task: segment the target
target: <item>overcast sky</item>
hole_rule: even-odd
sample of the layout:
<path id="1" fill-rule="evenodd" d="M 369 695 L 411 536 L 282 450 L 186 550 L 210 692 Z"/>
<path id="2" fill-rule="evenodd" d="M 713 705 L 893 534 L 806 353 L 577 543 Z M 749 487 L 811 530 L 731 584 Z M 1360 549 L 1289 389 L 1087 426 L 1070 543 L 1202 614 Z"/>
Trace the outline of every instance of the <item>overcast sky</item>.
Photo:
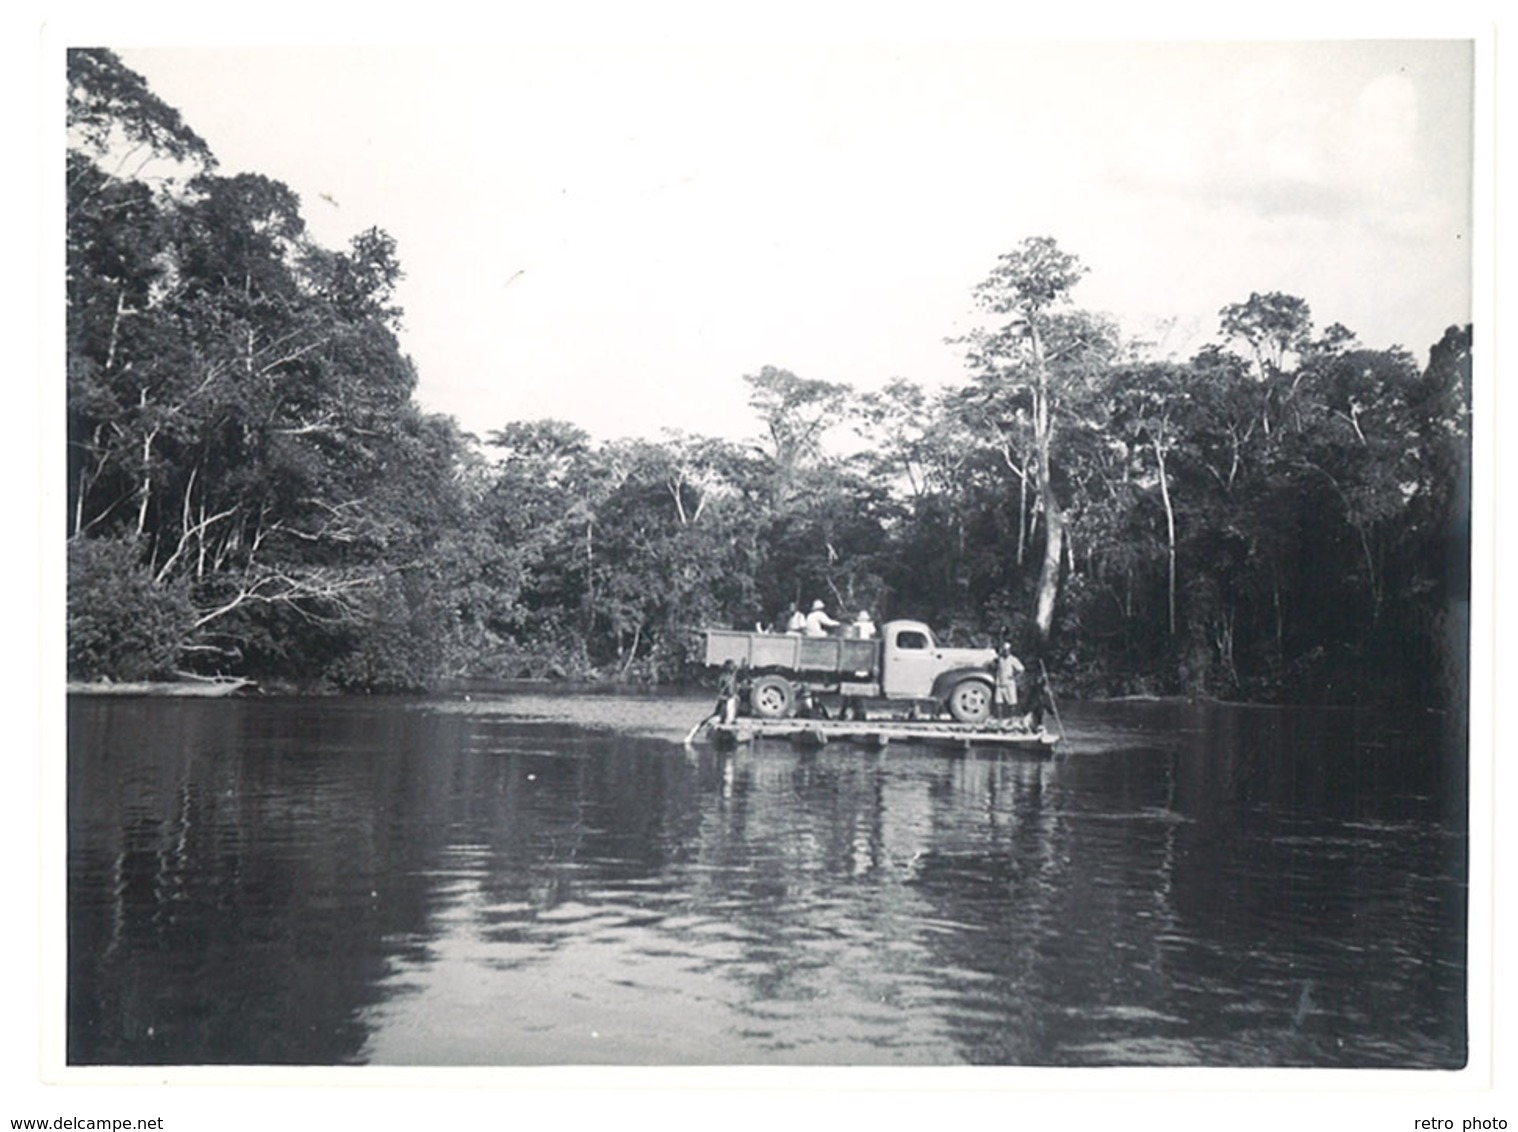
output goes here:
<path id="1" fill-rule="evenodd" d="M 662 426 L 725 436 L 753 432 L 741 377 L 772 364 L 806 376 L 872 387 L 897 376 L 938 385 L 964 376 L 959 351 L 944 342 L 973 323 L 970 291 L 1001 255 L 1027 236 L 1051 235 L 1091 268 L 1074 298 L 1182 357 L 1216 335 L 1218 308 L 1264 290 L 1305 297 L 1319 328 L 1341 321 L 1371 347 L 1405 346 L 1421 361 L 1447 325 L 1470 320 L 1472 47 L 1457 40 L 1238 43 L 614 45 L 589 43 L 467 49 L 375 47 L 119 49 L 123 58 L 209 142 L 226 172 L 259 171 L 295 189 L 314 235 L 332 247 L 375 224 L 395 236 L 405 271 L 403 344 L 420 368 L 419 401 L 481 434 L 516 418 L 563 417 L 602 437 L 655 434 Z"/>

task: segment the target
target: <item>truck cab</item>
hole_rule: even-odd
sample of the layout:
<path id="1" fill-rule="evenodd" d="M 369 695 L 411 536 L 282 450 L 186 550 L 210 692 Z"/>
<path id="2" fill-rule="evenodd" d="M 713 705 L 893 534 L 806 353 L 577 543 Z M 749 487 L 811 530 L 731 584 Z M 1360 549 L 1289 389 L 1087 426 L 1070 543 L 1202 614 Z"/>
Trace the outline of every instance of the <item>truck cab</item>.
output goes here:
<path id="1" fill-rule="evenodd" d="M 882 631 L 881 692 L 884 698 L 894 700 L 928 700 L 944 705 L 955 718 L 969 722 L 977 722 L 989 716 L 993 689 L 990 668 L 995 659 L 995 650 L 954 648 L 939 645 L 928 626 L 918 621 L 900 620 L 886 623 Z"/>

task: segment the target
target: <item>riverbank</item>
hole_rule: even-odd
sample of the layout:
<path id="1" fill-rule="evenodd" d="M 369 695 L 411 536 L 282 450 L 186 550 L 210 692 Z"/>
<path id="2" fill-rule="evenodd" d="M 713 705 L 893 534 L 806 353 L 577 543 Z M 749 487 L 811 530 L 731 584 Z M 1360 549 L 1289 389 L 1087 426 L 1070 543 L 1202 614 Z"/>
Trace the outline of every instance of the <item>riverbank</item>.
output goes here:
<path id="1" fill-rule="evenodd" d="M 230 678 L 198 679 L 177 681 L 71 681 L 66 684 L 66 692 L 71 695 L 170 696 L 213 698 L 258 690 L 253 680 L 238 677 Z"/>

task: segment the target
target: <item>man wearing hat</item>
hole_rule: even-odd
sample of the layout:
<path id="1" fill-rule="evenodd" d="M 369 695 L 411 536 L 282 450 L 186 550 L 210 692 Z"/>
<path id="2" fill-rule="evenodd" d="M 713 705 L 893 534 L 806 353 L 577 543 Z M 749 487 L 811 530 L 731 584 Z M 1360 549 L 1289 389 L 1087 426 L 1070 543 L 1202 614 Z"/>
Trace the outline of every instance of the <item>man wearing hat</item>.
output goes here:
<path id="1" fill-rule="evenodd" d="M 808 637 L 825 637 L 829 635 L 829 630 L 838 627 L 840 623 L 827 615 L 824 601 L 816 600 L 812 603 L 811 611 L 806 618 L 804 635 Z"/>
<path id="2" fill-rule="evenodd" d="M 1025 671 L 1024 666 L 1017 657 L 1012 654 L 1010 642 L 1003 641 L 999 646 L 994 664 L 995 688 L 995 715 L 1000 718 L 1007 718 L 1015 715 L 1019 700 L 1018 696 L 1017 681 Z"/>

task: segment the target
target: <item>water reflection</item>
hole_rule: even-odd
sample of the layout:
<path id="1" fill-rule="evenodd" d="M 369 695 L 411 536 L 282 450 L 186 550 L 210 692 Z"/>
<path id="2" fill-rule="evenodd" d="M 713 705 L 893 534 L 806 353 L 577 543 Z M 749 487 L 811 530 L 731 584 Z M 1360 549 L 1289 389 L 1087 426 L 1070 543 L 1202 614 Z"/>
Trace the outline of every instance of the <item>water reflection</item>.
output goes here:
<path id="1" fill-rule="evenodd" d="M 703 699 L 534 696 L 477 702 L 322 700 L 231 701 L 85 700 L 70 703 L 69 1058 L 74 1063 L 518 1064 L 1111 1064 L 1460 1066 L 1465 1058 L 1463 763 L 1440 755 L 1437 730 L 1389 730 L 1348 714 L 1158 705 L 1093 705 L 1066 711 L 1071 753 L 1056 760 L 907 748 L 686 752 L 672 742 L 705 707 Z"/>

